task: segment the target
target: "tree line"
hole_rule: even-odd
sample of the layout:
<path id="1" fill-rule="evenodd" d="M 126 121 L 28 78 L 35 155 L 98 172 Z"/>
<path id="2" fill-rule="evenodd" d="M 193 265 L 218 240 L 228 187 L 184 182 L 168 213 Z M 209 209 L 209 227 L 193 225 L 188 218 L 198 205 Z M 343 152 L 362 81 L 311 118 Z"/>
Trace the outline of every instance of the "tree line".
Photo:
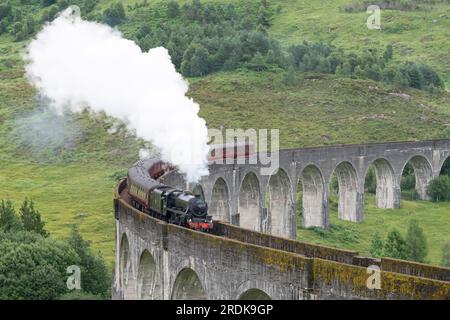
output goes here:
<path id="1" fill-rule="evenodd" d="M 410 87 L 420 89 L 442 88 L 444 84 L 441 78 L 433 68 L 427 64 L 414 62 L 393 62 L 394 46 L 390 44 L 385 49 L 367 48 L 359 52 L 346 52 L 327 43 L 311 43 L 307 41 L 285 48 L 268 34 L 267 30 L 271 26 L 273 16 L 277 10 L 268 0 L 227 4 L 210 2 L 206 3 L 196 0 L 181 5 L 175 0 L 171 0 L 156 10 L 150 10 L 146 1 L 129 6 L 129 10 L 145 10 L 145 19 L 134 16 L 128 17 L 122 2 L 113 2 L 100 15 L 91 13 L 98 1 L 93 0 L 40 0 L 40 6 L 44 8 L 41 14 L 40 23 L 52 20 L 59 11 L 72 4 L 80 5 L 83 15 L 91 20 L 95 20 L 120 28 L 129 21 L 141 26 L 129 35 L 145 51 L 158 46 L 167 48 L 178 71 L 187 77 L 198 77 L 221 71 L 227 71 L 244 68 L 256 71 L 262 71 L 272 68 L 277 68 L 285 71 L 283 82 L 287 85 L 295 85 L 297 73 L 312 72 L 326 74 L 333 74 L 343 77 L 358 79 L 369 79 L 390 84 L 399 88 Z M 31 0 L 9 0 L 0 6 L 0 32 L 10 32 L 18 42 L 31 36 L 37 31 L 39 25 L 30 14 L 24 14 L 21 9 L 13 7 L 12 2 L 31 3 Z"/>
<path id="2" fill-rule="evenodd" d="M 282 51 L 278 43 L 267 35 L 267 29 L 270 25 L 272 13 L 267 1 L 249 4 L 244 8 L 237 7 L 233 4 L 203 3 L 198 0 L 193 0 L 192 3 L 186 3 L 181 6 L 175 1 L 170 1 L 167 5 L 166 11 L 167 21 L 153 26 L 144 23 L 133 36 L 144 52 L 159 45 L 167 48 L 177 69 L 185 76 L 191 77 L 202 76 L 218 71 L 233 70 L 243 66 L 257 70 L 267 69 L 267 63 L 280 66 L 284 65 Z"/>
<path id="3" fill-rule="evenodd" d="M 0 4 L 0 35 L 5 34 L 9 34 L 14 37 L 14 41 L 22 41 L 32 36 L 40 29 L 41 25 L 54 19 L 58 13 L 66 8 L 70 5 L 76 5 L 80 7 L 82 11 L 88 13 L 92 11 L 98 2 L 98 0 L 8 0 Z"/>
<path id="4" fill-rule="evenodd" d="M 280 68 L 286 70 L 285 83 L 289 84 L 295 82 L 295 72 L 312 72 L 330 74 L 359 79 L 368 79 L 388 83 L 400 88 L 412 87 L 417 89 L 442 88 L 444 84 L 441 78 L 431 66 L 422 63 L 406 62 L 399 64 L 393 62 L 394 46 L 390 44 L 384 49 L 368 48 L 360 52 L 346 52 L 329 44 L 320 42 L 312 43 L 305 41 L 300 44 L 290 46 L 286 50 L 274 39 L 269 36 L 267 30 L 271 25 L 271 20 L 274 12 L 268 1 L 264 0 L 257 4 L 244 10 L 232 4 L 203 3 L 199 0 L 195 0 L 182 6 L 173 0 L 167 4 L 166 13 L 169 22 L 160 23 L 153 27 L 145 23 L 135 34 L 135 39 L 144 52 L 155 46 L 163 46 L 167 48 L 177 69 L 185 76 L 192 77 L 203 76 L 218 71 L 226 71 L 245 68 L 257 71 L 262 71 L 272 68 Z"/>
<path id="5" fill-rule="evenodd" d="M 64 240 L 55 240 L 45 229 L 45 224 L 42 219 L 32 200 L 25 199 L 17 213 L 12 202 L 8 200 L 0 200 L 0 300 L 7 299 L 47 300 L 52 299 L 105 299 L 110 297 L 110 276 L 107 268 L 101 256 L 93 252 L 88 241 L 83 239 L 77 228 L 73 226 L 69 237 Z M 66 281 L 70 275 L 66 268 L 73 265 L 79 266 L 81 273 L 81 289 L 72 291 L 67 288 Z"/>

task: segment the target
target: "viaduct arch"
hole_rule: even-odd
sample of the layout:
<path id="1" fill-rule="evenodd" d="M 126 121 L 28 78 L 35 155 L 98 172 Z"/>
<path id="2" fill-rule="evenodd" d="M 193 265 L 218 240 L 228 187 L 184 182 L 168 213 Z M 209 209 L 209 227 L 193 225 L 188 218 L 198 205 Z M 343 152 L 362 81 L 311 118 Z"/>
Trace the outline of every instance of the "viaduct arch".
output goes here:
<path id="1" fill-rule="evenodd" d="M 240 225 L 245 228 L 258 231 L 262 230 L 261 224 L 262 220 L 261 213 L 261 209 L 262 207 L 261 202 L 266 196 L 262 197 L 261 193 L 260 182 L 257 176 L 254 172 L 248 172 L 245 176 L 240 186 L 239 192 L 238 205 L 238 209 Z"/>
<path id="2" fill-rule="evenodd" d="M 142 254 L 139 262 L 139 266 L 137 280 L 137 290 L 138 298 L 142 300 L 157 300 L 161 299 L 160 292 L 159 283 L 160 281 L 157 272 L 156 267 L 156 263 L 153 257 L 148 250 L 144 250 Z"/>
<path id="3" fill-rule="evenodd" d="M 189 268 L 183 268 L 179 273 L 176 278 L 175 282 L 173 286 L 171 297 L 174 300 L 206 300 L 207 297 L 202 284 L 196 272 Z"/>
<path id="4" fill-rule="evenodd" d="M 400 190 L 399 181 L 395 178 L 395 174 L 392 166 L 389 161 L 383 158 L 381 158 L 376 160 L 372 163 L 375 169 L 375 173 L 377 186 L 376 191 L 376 204 L 377 208 L 390 209 L 394 209 L 400 207 L 400 201 L 399 194 L 398 190 Z"/>
<path id="5" fill-rule="evenodd" d="M 280 168 L 275 173 L 270 176 L 268 184 L 268 216 L 270 219 L 270 232 L 275 235 L 282 236 L 289 233 L 289 227 L 288 223 L 291 216 L 295 214 L 293 203 L 294 202 L 292 190 L 293 186 L 288 175 L 284 170 Z"/>
<path id="6" fill-rule="evenodd" d="M 303 189 L 302 212 L 302 222 L 304 227 L 328 227 L 329 222 L 328 221 L 327 193 L 322 173 L 318 167 L 311 164 L 304 168 L 301 175 L 301 180 Z"/>
<path id="7" fill-rule="evenodd" d="M 253 288 L 246 291 L 239 296 L 239 300 L 271 300 L 270 296 L 266 293 L 263 290 Z"/>
<path id="8" fill-rule="evenodd" d="M 229 222 L 230 220 L 230 200 L 229 189 L 226 182 L 223 178 L 217 178 L 213 186 L 211 199 L 209 205 L 209 209 L 212 214 L 214 219 Z"/>

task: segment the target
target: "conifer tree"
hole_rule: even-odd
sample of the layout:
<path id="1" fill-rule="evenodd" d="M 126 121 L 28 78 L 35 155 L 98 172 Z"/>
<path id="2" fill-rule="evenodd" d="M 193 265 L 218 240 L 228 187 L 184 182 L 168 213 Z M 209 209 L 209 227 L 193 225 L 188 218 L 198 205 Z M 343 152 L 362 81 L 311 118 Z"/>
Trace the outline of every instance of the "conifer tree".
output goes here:
<path id="1" fill-rule="evenodd" d="M 284 85 L 290 86 L 294 85 L 296 81 L 296 77 L 294 68 L 291 65 L 288 70 L 284 75 L 282 81 Z"/>
<path id="2" fill-rule="evenodd" d="M 382 257 L 383 253 L 383 245 L 384 247 L 383 241 L 380 236 L 378 232 L 377 232 L 373 235 L 370 248 L 370 254 L 374 257 L 378 257 L 376 258 Z"/>
<path id="3" fill-rule="evenodd" d="M 10 200 L 2 200 L 0 203 L 0 229 L 2 229 L 5 231 L 17 231 L 23 228 L 20 221 L 18 217 L 17 216 L 12 203 Z"/>
<path id="4" fill-rule="evenodd" d="M 386 239 L 383 252 L 386 257 L 389 257 L 399 259 L 407 259 L 407 248 L 405 240 L 404 240 L 399 231 L 394 228 L 394 229 L 389 232 Z"/>
<path id="5" fill-rule="evenodd" d="M 405 238 L 407 246 L 407 251 L 408 259 L 419 262 L 425 262 L 425 259 L 428 253 L 427 241 L 422 228 L 421 228 L 416 220 L 411 220 L 409 224 L 408 230 Z"/>
<path id="6" fill-rule="evenodd" d="M 44 229 L 45 223 L 41 220 L 41 216 L 39 212 L 34 207 L 33 201 L 26 198 L 23 203 L 19 210 L 19 214 L 22 221 L 23 226 L 25 230 L 35 232 L 45 237 L 48 236 L 48 232 Z"/>

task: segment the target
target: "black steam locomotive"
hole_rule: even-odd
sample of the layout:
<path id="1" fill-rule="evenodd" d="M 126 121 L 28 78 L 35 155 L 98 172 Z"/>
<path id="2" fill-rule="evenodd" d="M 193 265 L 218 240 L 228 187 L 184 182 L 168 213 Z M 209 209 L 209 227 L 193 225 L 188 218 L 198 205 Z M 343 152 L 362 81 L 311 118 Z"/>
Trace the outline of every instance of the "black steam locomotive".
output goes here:
<path id="1" fill-rule="evenodd" d="M 199 196 L 187 191 L 180 190 L 166 185 L 159 182 L 158 179 L 173 168 L 164 163 L 159 159 L 148 159 L 139 161 L 129 169 L 127 179 L 128 192 L 132 205 L 139 210 L 149 214 L 154 217 L 165 221 L 169 223 L 175 224 L 196 230 L 208 232 L 213 228 L 212 217 L 208 215 L 208 207 L 205 201 Z"/>

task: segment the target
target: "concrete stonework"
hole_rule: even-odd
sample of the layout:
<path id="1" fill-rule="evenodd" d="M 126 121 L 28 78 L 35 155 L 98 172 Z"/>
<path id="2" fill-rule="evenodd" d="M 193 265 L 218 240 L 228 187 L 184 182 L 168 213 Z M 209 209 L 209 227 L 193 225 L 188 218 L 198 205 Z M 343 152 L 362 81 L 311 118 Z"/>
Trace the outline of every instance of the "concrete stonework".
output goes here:
<path id="1" fill-rule="evenodd" d="M 298 299 L 309 298 L 309 294 L 302 289 L 308 287 L 308 267 L 304 264 L 307 258 L 289 258 L 289 269 L 282 273 L 274 266 L 254 259 L 267 259 L 265 255 L 267 250 L 275 252 L 275 257 L 281 254 L 277 250 L 261 248 L 254 246 L 243 246 L 239 242 L 196 232 L 173 225 L 168 225 L 137 211 L 121 202 L 118 207 L 118 214 L 116 249 L 120 254 L 116 262 L 113 284 L 113 299 L 237 299 L 251 289 L 258 289 L 274 299 Z M 155 263 L 142 266 L 142 255 L 148 255 Z M 154 275 L 148 278 L 147 285 L 143 285 L 140 279 L 145 278 L 144 273 Z"/>
<path id="2" fill-rule="evenodd" d="M 450 299 L 450 269 L 391 259 L 376 259 L 360 257 L 356 252 L 303 243 L 288 238 L 295 238 L 297 225 L 296 202 L 297 185 L 300 180 L 303 191 L 302 225 L 328 228 L 328 194 L 332 176 L 336 174 L 339 187 L 339 218 L 357 222 L 364 220 L 364 180 L 371 164 L 375 169 L 377 182 L 376 201 L 378 208 L 397 209 L 400 204 L 400 184 L 402 172 L 407 162 L 411 162 L 415 170 L 417 193 L 426 199 L 426 186 L 433 177 L 438 176 L 445 161 L 450 155 L 450 140 L 405 142 L 284 150 L 280 151 L 280 168 L 270 176 L 261 175 L 257 164 L 210 165 L 210 175 L 196 184 L 187 184 L 181 175 L 175 172 L 164 177 L 164 183 L 199 194 L 208 202 L 210 211 L 216 220 L 213 235 L 193 231 L 159 221 L 131 207 L 121 195 L 124 184 L 119 185 L 114 203 L 116 223 L 116 263 L 113 276 L 113 299 L 120 299 L 360 299 Z M 368 265 L 378 265 L 381 269 L 381 288 L 373 291 L 367 287 Z"/>
<path id="3" fill-rule="evenodd" d="M 445 161 L 450 155 L 450 140 L 436 140 L 416 142 L 395 142 L 361 145 L 350 145 L 280 150 L 280 167 L 272 176 L 260 175 L 261 166 L 257 164 L 237 164 L 209 165 L 210 174 L 202 179 L 199 184 L 209 205 L 214 218 L 232 223 L 253 230 L 266 232 L 281 236 L 295 238 L 297 222 L 296 194 L 299 180 L 303 189 L 302 225 L 306 227 L 315 226 L 325 228 L 329 227 L 328 202 L 329 187 L 334 173 L 337 177 L 339 188 L 339 197 L 338 206 L 340 219 L 358 222 L 364 221 L 364 182 L 370 166 L 374 166 L 377 180 L 376 201 L 377 208 L 394 209 L 400 207 L 400 183 L 403 169 L 409 161 L 414 168 L 416 179 L 416 189 L 421 199 L 427 199 L 426 188 L 432 178 L 438 176 Z M 184 189 L 194 190 L 198 184 L 187 184 L 181 175 L 174 173 L 166 178 L 166 183 Z"/>
<path id="4" fill-rule="evenodd" d="M 450 295 L 450 269 L 440 268 L 393 260 L 381 261 L 359 257 L 356 252 L 318 246 L 256 232 L 219 222 L 215 222 L 214 235 L 202 233 L 162 222 L 134 209 L 123 199 L 117 197 L 115 201 L 116 233 L 116 265 L 114 270 L 112 287 L 113 299 L 280 299 L 293 300 L 316 299 L 448 299 Z M 366 266 L 376 264 L 383 269 L 380 275 L 381 285 L 380 290 L 370 290 L 367 286 L 368 276 Z"/>

